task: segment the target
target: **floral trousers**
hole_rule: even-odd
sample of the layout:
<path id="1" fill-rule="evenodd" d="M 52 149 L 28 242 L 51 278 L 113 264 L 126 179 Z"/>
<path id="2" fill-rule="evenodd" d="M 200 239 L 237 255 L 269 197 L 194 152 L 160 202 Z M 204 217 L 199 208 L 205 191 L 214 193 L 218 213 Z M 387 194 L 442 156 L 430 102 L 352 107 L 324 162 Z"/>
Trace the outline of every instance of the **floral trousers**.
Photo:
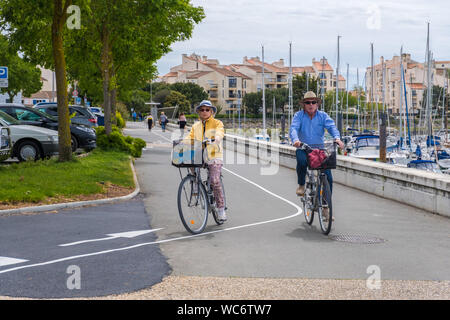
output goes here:
<path id="1" fill-rule="evenodd" d="M 210 181 L 209 182 L 213 190 L 217 208 L 220 209 L 225 207 L 224 198 L 220 176 L 221 178 L 221 169 L 223 165 L 223 161 L 218 159 L 215 159 L 208 162 L 208 166 L 209 174 Z"/>

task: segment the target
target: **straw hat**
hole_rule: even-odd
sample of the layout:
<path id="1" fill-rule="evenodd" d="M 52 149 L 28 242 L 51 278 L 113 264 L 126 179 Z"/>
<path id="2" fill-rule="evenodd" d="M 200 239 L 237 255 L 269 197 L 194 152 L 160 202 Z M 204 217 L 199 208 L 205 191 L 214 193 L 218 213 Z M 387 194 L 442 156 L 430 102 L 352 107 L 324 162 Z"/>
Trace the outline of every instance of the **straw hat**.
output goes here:
<path id="1" fill-rule="evenodd" d="M 321 104 L 321 99 L 317 97 L 315 93 L 313 91 L 309 91 L 304 94 L 303 100 L 301 100 L 301 103 L 304 103 L 305 100 L 314 100 L 318 101 L 318 104 Z"/>

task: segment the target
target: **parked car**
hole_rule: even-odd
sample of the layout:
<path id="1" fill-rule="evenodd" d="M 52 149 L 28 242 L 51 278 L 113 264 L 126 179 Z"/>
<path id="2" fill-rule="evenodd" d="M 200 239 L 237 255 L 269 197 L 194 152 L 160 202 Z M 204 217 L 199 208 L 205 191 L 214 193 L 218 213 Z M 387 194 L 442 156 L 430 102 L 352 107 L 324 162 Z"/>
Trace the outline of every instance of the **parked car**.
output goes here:
<path id="1" fill-rule="evenodd" d="M 104 126 L 104 113 L 102 109 L 103 108 L 95 107 L 89 107 L 90 111 L 97 117 L 97 124 L 100 126 Z"/>
<path id="2" fill-rule="evenodd" d="M 0 121 L 8 125 L 11 133 L 12 149 L 11 157 L 13 158 L 17 157 L 19 161 L 23 161 L 31 159 L 36 160 L 43 158 L 47 158 L 52 156 L 58 154 L 58 132 L 50 129 L 27 125 L 21 125 L 19 121 L 10 116 L 4 112 L 0 110 Z"/>
<path id="3" fill-rule="evenodd" d="M 83 125 L 87 127 L 97 127 L 98 125 L 97 121 L 97 117 L 86 107 L 79 105 L 69 105 L 69 113 L 71 116 L 71 123 L 76 124 Z M 58 117 L 57 104 L 55 103 L 39 103 L 35 105 L 34 104 L 33 108 L 57 118 Z"/>
<path id="4" fill-rule="evenodd" d="M 3 161 L 9 158 L 11 153 L 12 147 L 11 137 L 10 133 L 10 129 L 6 122 L 0 122 L 0 161 Z"/>
<path id="5" fill-rule="evenodd" d="M 21 104 L 9 103 L 5 103 L 0 105 L 0 110 L 5 112 L 20 122 L 20 124 L 24 124 L 48 128 L 49 129 L 58 130 L 58 119 L 40 111 L 39 110 L 27 107 Z M 78 148 L 82 148 L 87 151 L 89 151 L 96 148 L 96 135 L 95 130 L 81 125 L 71 124 L 70 128 L 72 144 L 72 151 L 74 151 Z"/>

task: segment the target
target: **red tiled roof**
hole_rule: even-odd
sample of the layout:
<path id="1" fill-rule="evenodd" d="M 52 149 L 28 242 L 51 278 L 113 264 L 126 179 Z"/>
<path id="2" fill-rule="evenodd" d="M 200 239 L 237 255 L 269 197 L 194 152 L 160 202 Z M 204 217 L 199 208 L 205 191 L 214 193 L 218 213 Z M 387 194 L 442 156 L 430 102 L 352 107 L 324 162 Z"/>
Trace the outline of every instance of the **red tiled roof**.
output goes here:
<path id="1" fill-rule="evenodd" d="M 168 73 L 163 76 L 162 77 L 162 78 L 173 77 L 177 77 L 178 73 L 177 75 L 177 72 L 170 72 Z"/>
<path id="2" fill-rule="evenodd" d="M 316 70 L 321 71 L 333 71 L 333 69 L 329 64 L 328 62 L 327 62 L 323 64 L 320 62 L 316 61 L 312 63 L 316 69 Z"/>
<path id="3" fill-rule="evenodd" d="M 186 78 L 189 79 L 197 79 L 203 76 L 212 72 L 214 71 L 199 71 L 201 72 L 197 72 L 187 76 Z"/>

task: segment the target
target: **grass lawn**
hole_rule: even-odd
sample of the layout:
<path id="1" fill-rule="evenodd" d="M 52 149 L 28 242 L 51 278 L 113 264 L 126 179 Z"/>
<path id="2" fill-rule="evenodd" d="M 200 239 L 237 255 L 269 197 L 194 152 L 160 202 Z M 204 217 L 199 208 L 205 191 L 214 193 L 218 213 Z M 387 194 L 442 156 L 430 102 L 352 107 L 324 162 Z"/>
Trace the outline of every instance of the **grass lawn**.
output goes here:
<path id="1" fill-rule="evenodd" d="M 4 205 L 8 204 L 44 202 L 54 198 L 68 199 L 83 195 L 105 194 L 110 186 L 117 186 L 134 189 L 134 183 L 129 156 L 125 153 L 113 151 L 104 151 L 97 149 L 85 157 L 77 158 L 73 161 L 60 163 L 55 159 L 43 160 L 35 162 L 31 161 L 0 166 L 0 203 Z"/>

